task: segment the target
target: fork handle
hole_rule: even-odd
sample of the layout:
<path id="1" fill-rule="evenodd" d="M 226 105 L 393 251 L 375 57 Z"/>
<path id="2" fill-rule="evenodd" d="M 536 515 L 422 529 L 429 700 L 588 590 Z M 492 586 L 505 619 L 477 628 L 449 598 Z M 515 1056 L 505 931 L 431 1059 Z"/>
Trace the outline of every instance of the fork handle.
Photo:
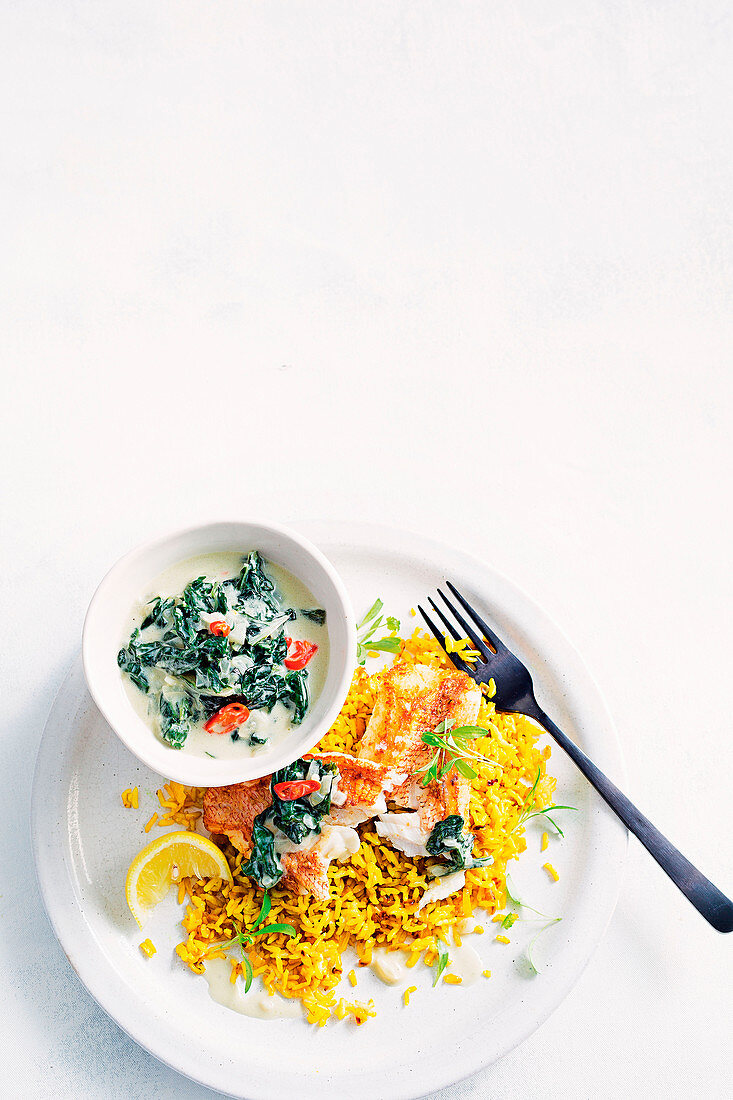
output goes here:
<path id="1" fill-rule="evenodd" d="M 600 770 L 573 741 L 572 742 L 537 705 L 528 712 L 538 721 L 573 760 L 591 784 L 632 833 L 638 838 L 670 878 L 698 911 L 719 932 L 733 932 L 733 902 L 688 861 Z"/>

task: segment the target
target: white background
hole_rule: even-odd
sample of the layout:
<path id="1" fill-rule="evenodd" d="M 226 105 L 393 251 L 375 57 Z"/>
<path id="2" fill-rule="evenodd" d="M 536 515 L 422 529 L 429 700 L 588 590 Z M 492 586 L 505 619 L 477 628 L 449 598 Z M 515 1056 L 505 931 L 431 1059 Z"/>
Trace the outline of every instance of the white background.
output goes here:
<path id="1" fill-rule="evenodd" d="M 3 1 L 0 10 L 3 424 L 2 765 L 6 791 L 0 894 L 3 1054 L 1 1094 L 15 1097 L 188 1098 L 210 1095 L 141 1051 L 98 1009 L 66 963 L 41 908 L 30 857 L 28 813 L 33 760 L 50 703 L 77 647 L 84 609 L 101 574 L 125 549 L 155 533 L 210 517 L 357 518 L 404 526 L 466 548 L 510 575 L 548 609 L 580 648 L 608 698 L 627 756 L 631 797 L 727 892 L 733 891 L 731 788 L 731 353 L 731 12 L 724 0 L 626 2 L 222 0 Z M 731 1097 L 732 940 L 710 930 L 634 841 L 625 884 L 610 931 L 581 981 L 554 1016 L 517 1051 L 443 1097 Z"/>

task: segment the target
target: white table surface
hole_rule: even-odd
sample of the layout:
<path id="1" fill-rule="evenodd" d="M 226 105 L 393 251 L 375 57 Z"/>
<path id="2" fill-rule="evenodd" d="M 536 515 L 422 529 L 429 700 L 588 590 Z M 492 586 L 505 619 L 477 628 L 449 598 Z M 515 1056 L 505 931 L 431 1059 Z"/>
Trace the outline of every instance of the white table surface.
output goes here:
<path id="1" fill-rule="evenodd" d="M 724 0 L 656 3 L 390 0 L 383 3 L 126 0 L 6 3 L 0 8 L 2 144 L 3 503 L 2 764 L 6 787 L 0 895 L 3 1061 L 0 1095 L 12 1097 L 189 1098 L 211 1095 L 138 1049 L 94 1003 L 66 963 L 41 907 L 30 855 L 28 808 L 34 759 L 47 710 L 78 645 L 84 609 L 101 574 L 125 549 L 156 532 L 209 517 L 266 513 L 284 520 L 357 518 L 405 526 L 467 548 L 509 574 L 550 611 L 582 651 L 607 696 L 626 752 L 631 797 L 723 888 L 733 892 L 730 685 L 733 590 L 731 511 L 731 12 Z M 577 987 L 549 1021 L 517 1051 L 441 1097 L 731 1097 L 732 940 L 710 930 L 634 841 L 620 903 L 607 936 Z"/>

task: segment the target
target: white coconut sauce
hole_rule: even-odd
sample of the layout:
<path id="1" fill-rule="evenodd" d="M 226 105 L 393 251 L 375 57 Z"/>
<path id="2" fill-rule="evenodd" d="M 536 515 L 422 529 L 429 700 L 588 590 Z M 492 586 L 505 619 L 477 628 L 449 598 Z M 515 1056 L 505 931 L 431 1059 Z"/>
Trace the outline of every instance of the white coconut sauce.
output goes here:
<path id="1" fill-rule="evenodd" d="M 449 949 L 450 961 L 449 971 L 462 979 L 462 985 L 469 985 L 474 983 L 481 974 L 485 965 L 476 951 L 472 946 L 463 943 L 460 947 L 454 946 Z"/>
<path id="2" fill-rule="evenodd" d="M 182 751 L 199 756 L 209 755 L 219 759 L 248 757 L 268 751 L 285 737 L 292 728 L 292 712 L 278 701 L 269 712 L 254 709 L 245 723 L 238 729 L 239 739 L 234 742 L 228 734 L 210 733 L 203 729 L 203 721 L 192 726 Z M 310 707 L 322 689 L 328 669 L 328 625 L 315 623 L 300 614 L 300 609 L 313 609 L 319 605 L 304 584 L 285 569 L 266 560 L 265 570 L 275 584 L 278 601 L 284 609 L 294 608 L 298 616 L 285 625 L 286 634 L 294 640 L 308 640 L 319 647 L 307 666 Z M 238 552 L 216 552 L 187 559 L 169 568 L 153 580 L 129 619 L 121 645 L 126 645 L 132 632 L 147 617 L 149 602 L 159 595 L 162 599 L 180 594 L 188 583 L 199 576 L 220 581 L 234 578 L 240 573 L 245 555 Z M 137 714 L 159 737 L 158 692 L 163 685 L 168 692 L 176 693 L 177 679 L 159 670 L 145 668 L 152 691 L 146 695 L 123 673 L 122 678 L 128 698 Z M 231 628 L 230 637 L 242 629 L 242 616 L 231 610 L 225 615 L 201 615 L 202 623 L 213 618 L 224 619 Z M 246 742 L 252 733 L 269 739 L 264 746 L 251 746 Z M 164 631 L 148 627 L 145 632 L 144 641 L 158 640 Z M 233 660 L 246 660 L 246 654 Z M 226 696 L 222 696 L 222 706 L 226 705 Z"/>
<path id="3" fill-rule="evenodd" d="M 375 948 L 372 955 L 371 968 L 378 977 L 386 984 L 398 984 L 403 978 L 406 971 L 406 962 L 402 952 L 396 951 L 389 951 L 385 948 Z"/>
<path id="4" fill-rule="evenodd" d="M 206 962 L 203 976 L 208 984 L 209 994 L 214 1001 L 231 1010 L 250 1017 L 266 1020 L 302 1017 L 301 1001 L 285 999 L 277 994 L 270 995 L 262 990 L 252 990 L 245 995 L 243 978 L 239 975 L 235 982 L 231 982 L 231 962 L 227 959 L 213 958 Z"/>

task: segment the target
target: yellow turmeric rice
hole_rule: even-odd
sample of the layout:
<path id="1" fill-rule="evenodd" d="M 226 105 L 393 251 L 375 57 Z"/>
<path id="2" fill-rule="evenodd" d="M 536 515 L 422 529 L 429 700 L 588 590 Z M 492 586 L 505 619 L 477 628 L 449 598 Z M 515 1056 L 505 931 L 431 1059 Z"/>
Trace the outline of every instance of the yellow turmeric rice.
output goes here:
<path id="1" fill-rule="evenodd" d="M 292 924 L 298 933 L 294 939 L 282 934 L 260 935 L 248 954 L 254 972 L 269 992 L 302 1000 L 308 1022 L 323 1026 L 332 1015 L 339 1020 L 348 1015 L 360 1024 L 376 1012 L 373 1005 L 337 999 L 335 988 L 342 978 L 342 953 L 350 946 L 363 966 L 369 965 L 375 946 L 403 952 L 410 966 L 421 960 L 429 966 L 436 960 L 435 940 L 448 944 L 454 926 L 480 909 L 491 915 L 506 906 L 506 864 L 527 848 L 519 819 L 539 770 L 534 806 L 541 809 L 550 803 L 556 781 L 545 773 L 550 747 L 538 748 L 539 728 L 521 715 L 498 714 L 491 699 L 484 695 L 477 724 L 486 730 L 486 738 L 475 741 L 477 750 L 501 766 L 477 764 L 478 777 L 472 782 L 469 826 L 476 836 L 475 854 L 494 856 L 492 865 L 468 870 L 464 889 L 444 900 L 429 903 L 419 914 L 416 909 L 428 882 L 422 860 L 409 858 L 379 839 L 370 821 L 360 827 L 361 847 L 348 861 L 329 865 L 331 900 L 320 902 L 277 886 L 269 892 L 272 905 L 267 921 Z M 262 902 L 262 889 L 237 872 L 242 858 L 232 846 L 224 848 L 235 882 L 184 880 L 178 896 L 188 895 L 188 906 L 182 923 L 187 937 L 175 948 L 182 961 L 198 974 L 203 971 L 207 958 L 228 957 L 221 944 L 255 924 Z M 358 667 L 342 711 L 315 751 L 355 751 L 371 713 L 379 676 Z M 204 792 L 169 785 L 160 801 L 169 818 L 194 826 L 193 810 Z M 418 630 L 402 644 L 399 657 L 421 663 L 448 665 L 448 660 L 433 639 Z M 243 973 L 242 962 L 232 958 L 233 977 Z"/>

